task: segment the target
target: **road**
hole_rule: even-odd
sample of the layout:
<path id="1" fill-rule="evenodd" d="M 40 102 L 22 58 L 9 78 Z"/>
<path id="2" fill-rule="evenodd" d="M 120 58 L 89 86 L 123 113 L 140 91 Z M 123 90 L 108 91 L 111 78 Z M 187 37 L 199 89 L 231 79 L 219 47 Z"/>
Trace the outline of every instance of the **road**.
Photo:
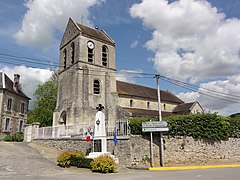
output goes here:
<path id="1" fill-rule="evenodd" d="M 110 180 L 116 179 L 121 180 L 143 180 L 150 179 L 154 180 L 158 179 L 165 180 L 240 180 L 240 168 L 218 169 L 186 170 L 188 171 L 155 171 L 139 170 L 121 169 L 118 173 L 110 174 L 104 174 L 92 173 L 88 170 L 78 169 L 76 168 L 64 169 L 57 166 L 54 163 L 42 158 L 38 151 L 34 150 L 25 143 L 20 143 L 0 142 L 0 179 L 3 180 L 63 180 L 71 179 L 72 180 L 87 179 Z"/>

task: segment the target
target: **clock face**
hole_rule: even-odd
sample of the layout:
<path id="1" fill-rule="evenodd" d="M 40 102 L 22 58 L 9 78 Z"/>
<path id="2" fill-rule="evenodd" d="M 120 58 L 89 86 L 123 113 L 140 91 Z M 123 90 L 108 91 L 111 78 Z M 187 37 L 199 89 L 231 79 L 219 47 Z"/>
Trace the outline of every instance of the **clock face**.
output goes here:
<path id="1" fill-rule="evenodd" d="M 87 44 L 88 48 L 93 49 L 94 47 L 94 46 L 93 42 L 89 41 Z"/>

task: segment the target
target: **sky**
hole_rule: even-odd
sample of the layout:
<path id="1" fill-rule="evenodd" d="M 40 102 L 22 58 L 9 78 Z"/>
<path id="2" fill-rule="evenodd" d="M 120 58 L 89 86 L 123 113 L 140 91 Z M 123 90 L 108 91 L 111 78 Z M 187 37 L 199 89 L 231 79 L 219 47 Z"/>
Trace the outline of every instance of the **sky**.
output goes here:
<path id="1" fill-rule="evenodd" d="M 160 88 L 172 92 L 186 102 L 199 101 L 206 112 L 217 112 L 222 115 L 229 115 L 240 111 L 240 10 L 240 0 L 146 0 L 29 0 L 0 0 L 0 71 L 4 71 L 12 80 L 15 73 L 20 74 L 22 87 L 25 93 L 32 98 L 37 85 L 43 83 L 51 77 L 53 70 L 57 68 L 59 60 L 59 47 L 69 16 L 75 21 L 91 27 L 97 26 L 107 32 L 116 43 L 116 53 L 117 79 L 156 88 L 156 80 L 152 75 L 160 73 Z"/>

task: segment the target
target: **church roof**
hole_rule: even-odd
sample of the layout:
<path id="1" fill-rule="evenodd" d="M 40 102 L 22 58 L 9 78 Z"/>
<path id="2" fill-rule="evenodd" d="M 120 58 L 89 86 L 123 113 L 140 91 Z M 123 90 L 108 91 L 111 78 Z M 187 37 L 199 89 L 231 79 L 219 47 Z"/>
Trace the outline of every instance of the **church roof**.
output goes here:
<path id="1" fill-rule="evenodd" d="M 86 26 L 82 24 L 76 23 L 77 27 L 78 26 L 82 33 L 82 35 L 86 35 L 92 38 L 96 38 L 105 42 L 109 43 L 113 45 L 115 45 L 114 41 L 110 38 L 110 37 L 104 30 L 94 29 Z"/>
<path id="2" fill-rule="evenodd" d="M 13 81 L 4 73 L 2 72 L 0 72 L 0 90 L 7 90 L 11 92 L 19 95 L 28 99 L 31 99 L 26 95 L 20 90 L 16 91 L 15 91 L 13 87 L 14 85 Z"/>
<path id="3" fill-rule="evenodd" d="M 191 110 L 193 107 L 195 103 L 198 103 L 196 102 L 188 102 L 190 103 L 186 103 L 180 104 L 174 108 L 173 113 L 184 112 L 191 111 Z"/>
<path id="4" fill-rule="evenodd" d="M 123 108 L 128 111 L 132 117 L 157 117 L 159 116 L 159 112 L 155 110 L 147 110 L 143 109 L 129 108 Z M 173 115 L 173 113 L 171 112 L 167 112 L 163 111 L 162 110 L 161 115 L 163 118 L 166 117 Z"/>
<path id="5" fill-rule="evenodd" d="M 147 98 L 151 99 L 156 100 L 158 99 L 157 94 L 157 90 L 153 88 L 143 86 L 129 83 L 120 81 L 117 81 L 117 91 L 120 96 L 123 95 L 130 96 L 134 97 Z M 177 103 L 177 104 L 181 104 L 184 103 L 183 101 L 169 91 L 160 90 L 160 93 L 161 101 Z"/>

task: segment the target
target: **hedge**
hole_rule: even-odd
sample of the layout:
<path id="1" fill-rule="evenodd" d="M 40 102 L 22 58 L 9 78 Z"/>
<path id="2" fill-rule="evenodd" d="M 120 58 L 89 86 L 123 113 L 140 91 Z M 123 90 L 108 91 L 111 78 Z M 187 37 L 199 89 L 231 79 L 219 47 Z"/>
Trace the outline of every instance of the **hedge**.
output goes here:
<path id="1" fill-rule="evenodd" d="M 206 114 L 183 115 L 170 116 L 170 117 L 163 119 L 168 122 L 169 131 L 164 134 L 171 136 L 191 136 L 195 138 L 215 140 L 224 140 L 230 137 L 240 138 L 240 118 L 233 118 L 221 116 L 215 113 L 211 114 L 210 112 Z M 151 118 L 134 118 L 129 120 L 132 134 L 142 134 L 142 130 L 141 123 L 144 121 L 149 121 Z M 158 119 L 152 118 L 153 121 Z"/>

